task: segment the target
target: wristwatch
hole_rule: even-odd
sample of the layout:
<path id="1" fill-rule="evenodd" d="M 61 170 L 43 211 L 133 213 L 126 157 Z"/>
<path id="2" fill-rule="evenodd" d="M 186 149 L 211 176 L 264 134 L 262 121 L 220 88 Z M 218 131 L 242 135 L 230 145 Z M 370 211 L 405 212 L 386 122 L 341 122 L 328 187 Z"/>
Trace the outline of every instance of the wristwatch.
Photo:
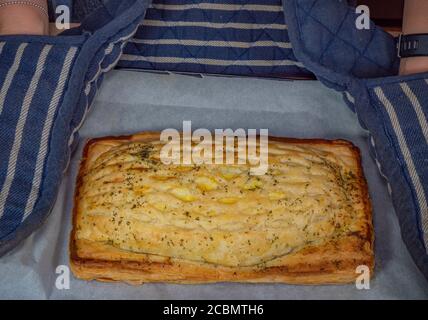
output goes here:
<path id="1" fill-rule="evenodd" d="M 398 47 L 397 45 L 398 53 L 398 57 L 402 58 L 422 56 L 428 56 L 428 33 L 426 34 L 411 34 L 405 35 L 401 34 L 398 39 Z"/>

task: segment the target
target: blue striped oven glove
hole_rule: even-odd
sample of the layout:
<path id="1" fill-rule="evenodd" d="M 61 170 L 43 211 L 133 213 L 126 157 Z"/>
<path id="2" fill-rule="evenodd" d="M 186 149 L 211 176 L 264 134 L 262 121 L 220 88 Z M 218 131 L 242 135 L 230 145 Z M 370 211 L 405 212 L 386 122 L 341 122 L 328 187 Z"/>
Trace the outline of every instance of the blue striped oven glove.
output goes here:
<path id="1" fill-rule="evenodd" d="M 161 70 L 196 73 L 237 75 L 282 78 L 305 78 L 314 76 L 296 59 L 289 39 L 282 6 L 282 0 L 153 0 L 152 4 L 148 9 L 141 27 L 126 46 L 118 67 L 154 70 Z"/>
<path id="2" fill-rule="evenodd" d="M 117 66 L 118 68 L 137 69 L 204 74 L 213 74 L 283 78 L 313 78 L 313 74 L 306 69 L 295 57 L 289 38 L 281 0 L 153 0 L 140 27 L 124 48 L 124 52 Z M 50 0 L 58 4 L 62 2 L 73 2 L 73 17 L 76 22 L 100 4 L 103 0 Z"/>
<path id="3" fill-rule="evenodd" d="M 127 41 L 132 37 L 143 18 L 148 2 L 140 0 L 124 0 L 120 1 L 106 1 L 83 22 L 80 28 L 71 30 L 57 37 L 41 36 L 0 36 L 0 256 L 10 250 L 44 222 L 53 206 L 62 176 L 67 167 L 73 143 L 76 139 L 77 131 L 85 116 L 103 79 L 103 74 L 115 66 Z"/>
<path id="4" fill-rule="evenodd" d="M 428 140 L 428 73 L 408 76 L 397 76 L 399 61 L 397 54 L 396 39 L 372 24 L 368 30 L 357 30 L 355 8 L 349 7 L 346 1 L 330 0 L 284 0 L 284 9 L 289 34 L 296 57 L 326 85 L 343 93 L 345 101 L 357 114 L 362 126 L 370 132 L 370 144 L 380 170 L 387 181 L 401 229 L 402 237 L 415 262 L 424 275 L 428 279 Z"/>

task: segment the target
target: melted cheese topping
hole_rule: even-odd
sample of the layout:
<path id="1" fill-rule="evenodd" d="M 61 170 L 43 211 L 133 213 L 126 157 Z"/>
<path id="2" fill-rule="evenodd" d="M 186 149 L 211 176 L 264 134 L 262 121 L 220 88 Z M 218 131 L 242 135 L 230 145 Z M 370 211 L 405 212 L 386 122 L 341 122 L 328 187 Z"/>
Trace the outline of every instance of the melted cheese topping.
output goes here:
<path id="1" fill-rule="evenodd" d="M 357 231 L 362 227 L 359 221 L 364 218 L 364 207 L 357 177 L 357 163 L 349 145 L 269 142 L 269 168 L 266 174 L 261 176 L 250 176 L 250 165 L 164 165 L 159 159 L 161 144 L 157 142 L 134 142 L 112 142 L 98 157 L 91 158 L 85 169 L 79 194 L 76 227 L 76 238 L 105 243 L 127 251 L 169 257 L 233 267 L 259 265 L 288 254 L 303 247 L 320 243 Z"/>

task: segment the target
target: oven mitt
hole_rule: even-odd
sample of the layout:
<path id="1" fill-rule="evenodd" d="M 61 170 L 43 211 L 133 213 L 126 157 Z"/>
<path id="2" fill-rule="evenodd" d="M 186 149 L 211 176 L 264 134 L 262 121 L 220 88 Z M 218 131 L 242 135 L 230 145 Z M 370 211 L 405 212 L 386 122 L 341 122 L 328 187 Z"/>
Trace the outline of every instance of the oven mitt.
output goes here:
<path id="1" fill-rule="evenodd" d="M 369 30 L 358 30 L 355 23 L 357 16 L 354 9 L 344 1 L 334 0 L 284 0 L 283 3 L 290 37 L 296 57 L 326 85 L 343 93 L 346 102 L 357 114 L 362 126 L 370 131 L 370 143 L 380 170 L 387 180 L 401 229 L 402 237 L 415 262 L 428 280 L 428 210 L 427 206 L 428 192 L 428 73 L 408 76 L 397 76 L 399 61 L 397 57 L 396 40 L 372 23 Z"/>
<path id="2" fill-rule="evenodd" d="M 91 105 L 105 73 L 115 66 L 128 39 L 132 37 L 143 18 L 148 1 L 133 0 L 107 1 L 87 18 L 78 29 L 71 29 L 57 37 L 41 36 L 0 36 L 0 256 L 10 250 L 42 224 L 46 219 L 54 204 L 63 174 L 67 167 L 76 133 Z"/>
<path id="3" fill-rule="evenodd" d="M 145 19 L 133 38 L 126 45 L 122 56 L 117 66 L 119 68 L 193 73 L 284 78 L 314 78 L 313 74 L 303 67 L 295 57 L 289 40 L 281 0 L 154 0 L 146 13 Z M 103 0 L 73 0 L 73 19 L 78 20 L 84 13 L 92 10 Z M 71 1 L 69 0 L 53 0 L 57 1 Z"/>

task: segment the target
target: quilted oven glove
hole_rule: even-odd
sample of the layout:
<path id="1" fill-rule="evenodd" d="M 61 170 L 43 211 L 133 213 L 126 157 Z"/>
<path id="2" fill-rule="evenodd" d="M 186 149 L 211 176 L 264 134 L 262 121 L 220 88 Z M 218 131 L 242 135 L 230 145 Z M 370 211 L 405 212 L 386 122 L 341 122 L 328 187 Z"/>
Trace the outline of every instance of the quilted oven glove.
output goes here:
<path id="1" fill-rule="evenodd" d="M 107 1 L 87 18 L 78 29 L 72 29 L 57 37 L 41 36 L 0 36 L 0 256 L 9 251 L 44 222 L 53 206 L 61 179 L 69 161 L 71 149 L 76 137 L 76 131 L 83 120 L 103 79 L 104 73 L 114 67 L 128 38 L 132 37 L 143 17 L 149 1 L 137 0 L 123 0 L 119 1 Z"/>
<path id="2" fill-rule="evenodd" d="M 356 17 L 355 8 L 349 7 L 346 1 L 334 0 L 284 0 L 283 5 L 289 33 L 296 57 L 326 85 L 342 92 L 347 103 L 356 112 L 363 127 L 371 133 L 370 142 L 380 170 L 387 180 L 401 228 L 402 237 L 416 264 L 428 279 L 428 140 L 428 73 L 424 73 L 407 76 L 397 76 L 399 61 L 397 57 L 396 40 L 391 36 L 372 24 L 369 30 L 358 30 L 355 25 Z"/>

